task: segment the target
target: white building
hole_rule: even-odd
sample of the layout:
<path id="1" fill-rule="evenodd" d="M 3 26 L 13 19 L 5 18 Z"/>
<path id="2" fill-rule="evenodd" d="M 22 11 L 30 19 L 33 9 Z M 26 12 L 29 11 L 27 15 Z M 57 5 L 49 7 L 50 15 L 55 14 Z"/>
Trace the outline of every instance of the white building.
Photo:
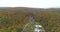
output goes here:
<path id="1" fill-rule="evenodd" d="M 45 32 L 45 30 L 39 28 L 44 28 L 40 25 L 35 25 L 35 27 L 34 32 Z"/>
<path id="2" fill-rule="evenodd" d="M 36 28 L 35 28 L 34 32 L 39 32 L 40 30 Z"/>
<path id="3" fill-rule="evenodd" d="M 35 27 L 40 27 L 41 28 L 43 26 L 39 25 L 35 25 Z"/>

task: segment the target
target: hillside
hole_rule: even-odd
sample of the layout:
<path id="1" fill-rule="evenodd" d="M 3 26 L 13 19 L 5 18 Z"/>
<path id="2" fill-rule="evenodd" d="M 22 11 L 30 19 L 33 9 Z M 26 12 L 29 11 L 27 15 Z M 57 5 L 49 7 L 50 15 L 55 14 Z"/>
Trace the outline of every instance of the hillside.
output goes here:
<path id="1" fill-rule="evenodd" d="M 35 8 L 28 8 L 24 7 L 26 8 L 22 7 L 9 8 L 11 7 L 7 8 L 3 8 L 5 9 L 1 8 L 0 9 L 0 32 L 21 32 L 22 31 L 25 24 L 28 23 L 29 23 L 29 15 L 31 15 L 31 14 L 35 15 L 35 17 L 36 21 L 40 23 L 44 28 L 46 32 L 60 32 L 60 9 L 58 8 L 59 9 L 55 8 L 53 9 L 49 9 Z"/>

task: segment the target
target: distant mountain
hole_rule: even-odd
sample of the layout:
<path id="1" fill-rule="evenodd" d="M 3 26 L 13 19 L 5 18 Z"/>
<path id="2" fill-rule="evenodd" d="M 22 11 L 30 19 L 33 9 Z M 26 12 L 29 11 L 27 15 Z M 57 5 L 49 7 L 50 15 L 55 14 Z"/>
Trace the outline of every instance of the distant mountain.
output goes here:
<path id="1" fill-rule="evenodd" d="M 41 11 L 45 9 L 41 8 L 34 8 L 22 7 L 0 7 L 1 10 L 5 9 L 6 10 L 10 9 L 8 10 L 12 9 L 17 10 L 15 9 L 19 10 L 23 10 L 32 11 Z"/>
<path id="2" fill-rule="evenodd" d="M 30 11 L 36 11 L 37 12 L 49 10 L 60 10 L 60 8 L 47 8 L 49 9 L 41 8 L 35 8 L 23 7 L 0 7 L 0 10 L 19 10 Z"/>

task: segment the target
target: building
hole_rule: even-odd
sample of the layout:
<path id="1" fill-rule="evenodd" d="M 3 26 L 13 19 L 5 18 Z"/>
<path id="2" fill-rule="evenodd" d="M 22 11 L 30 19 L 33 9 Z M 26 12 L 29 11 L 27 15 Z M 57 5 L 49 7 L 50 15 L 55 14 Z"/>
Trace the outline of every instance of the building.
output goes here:
<path id="1" fill-rule="evenodd" d="M 35 27 L 34 32 L 45 32 L 45 31 L 41 25 L 35 25 Z"/>

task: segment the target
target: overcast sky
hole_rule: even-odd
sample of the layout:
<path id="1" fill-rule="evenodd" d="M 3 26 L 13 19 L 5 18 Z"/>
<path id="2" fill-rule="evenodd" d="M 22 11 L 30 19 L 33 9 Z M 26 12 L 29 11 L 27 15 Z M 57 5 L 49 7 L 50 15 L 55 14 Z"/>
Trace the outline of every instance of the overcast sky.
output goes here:
<path id="1" fill-rule="evenodd" d="M 0 7 L 29 7 L 42 8 L 47 8 L 56 7 L 60 7 L 60 0 L 0 0 Z"/>

